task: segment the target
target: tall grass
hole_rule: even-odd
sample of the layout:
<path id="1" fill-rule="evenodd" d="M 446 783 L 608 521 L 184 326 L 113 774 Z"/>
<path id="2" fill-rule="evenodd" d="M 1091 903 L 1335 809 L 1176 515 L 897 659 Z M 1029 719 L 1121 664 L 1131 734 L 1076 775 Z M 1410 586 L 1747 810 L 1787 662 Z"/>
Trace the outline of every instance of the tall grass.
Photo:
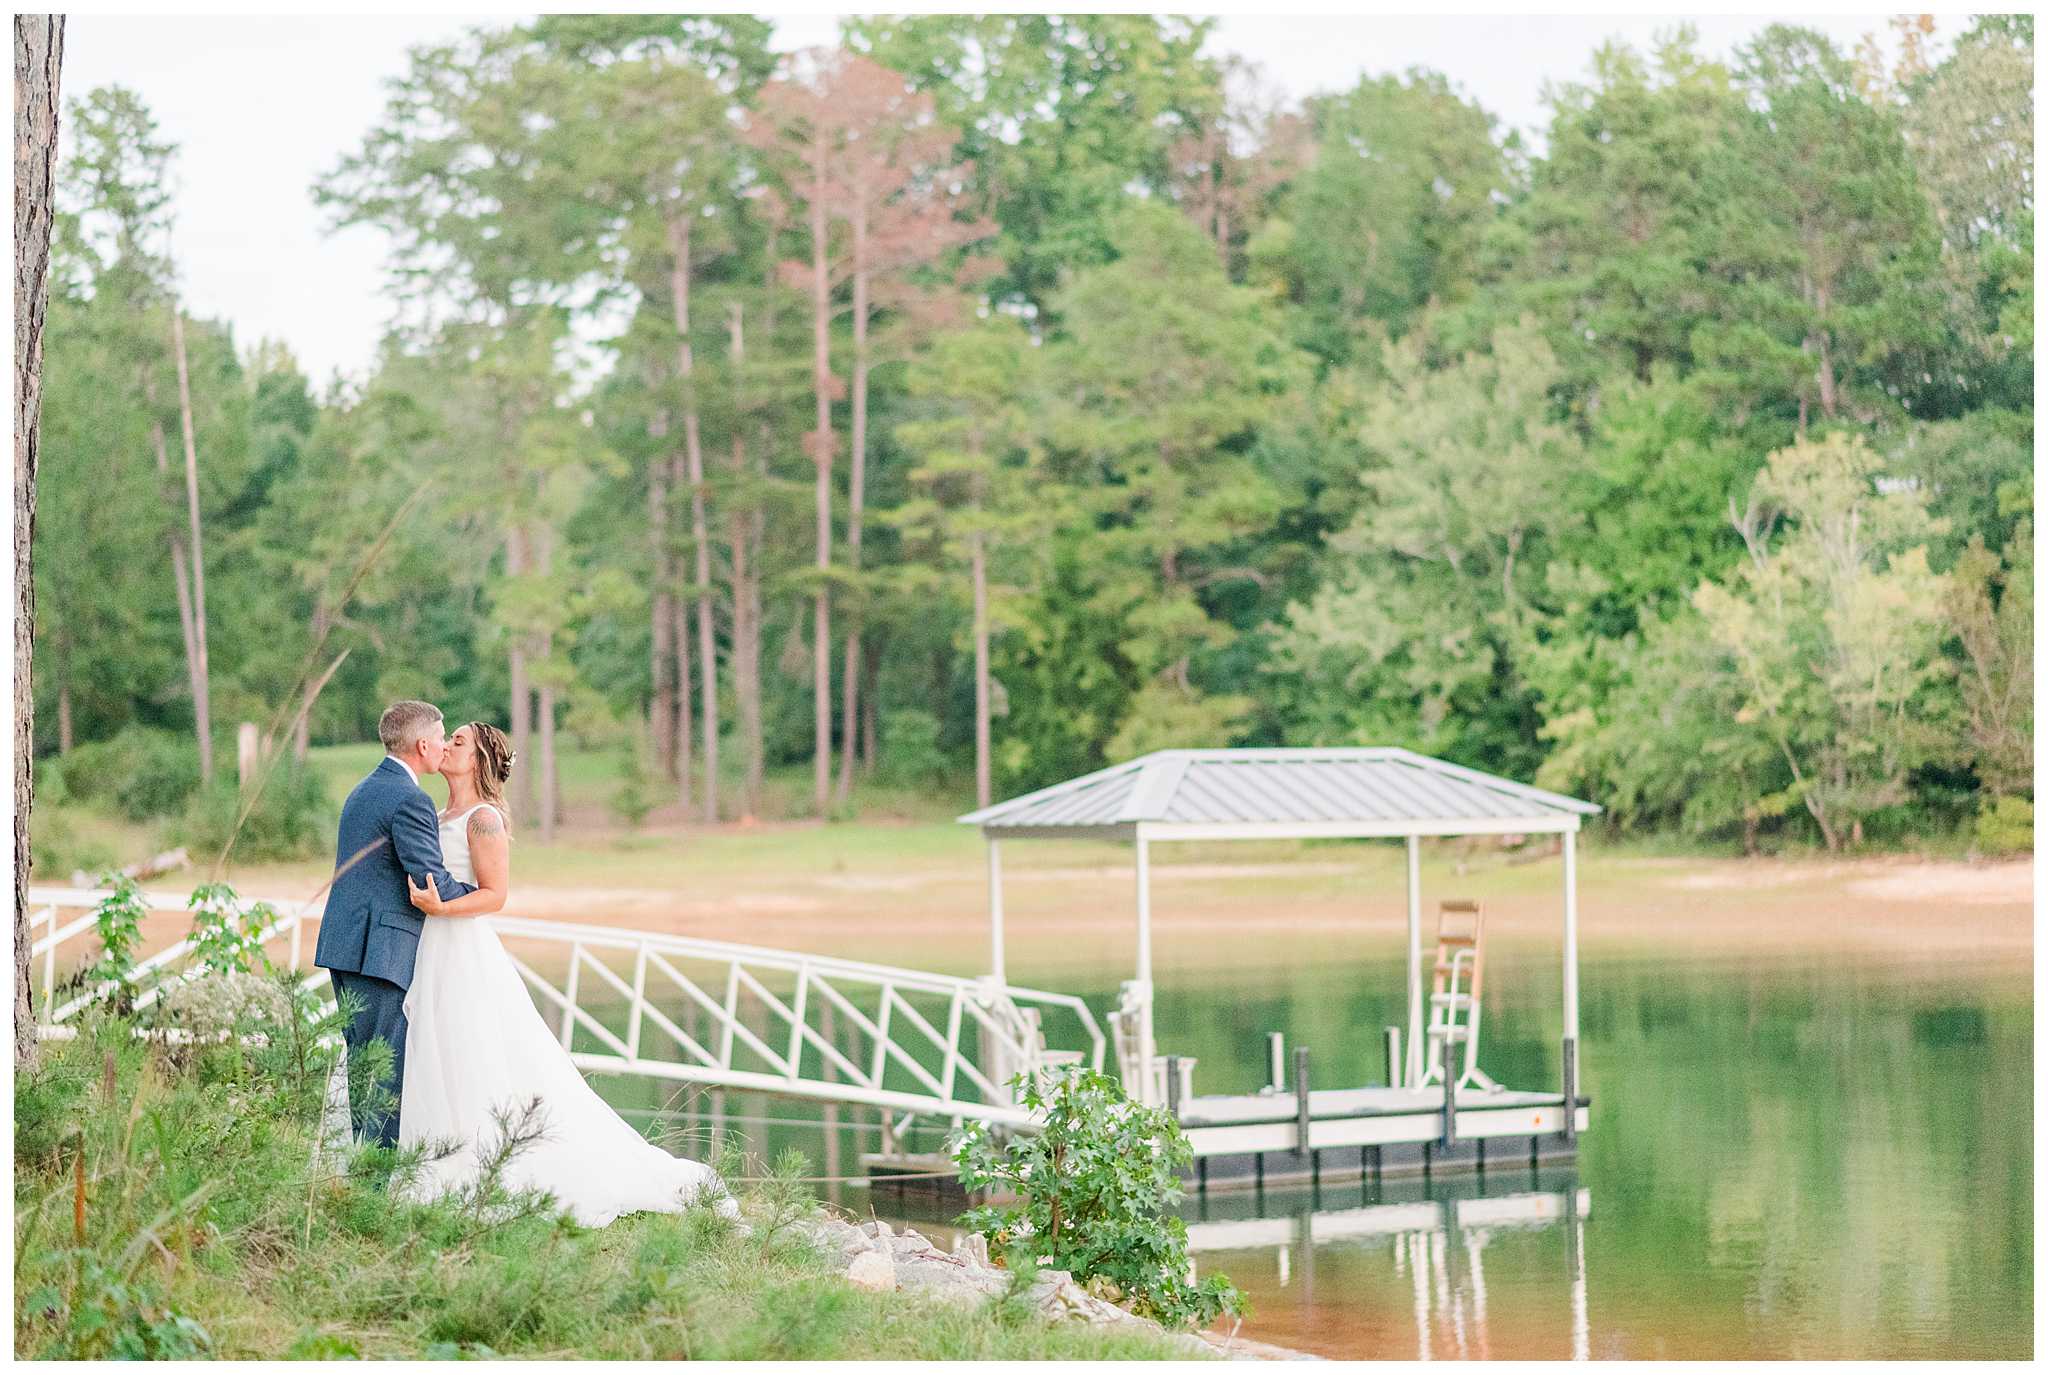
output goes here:
<path id="1" fill-rule="evenodd" d="M 76 1041 L 51 1043 L 39 1067 L 16 1078 L 16 1352 L 27 1359 L 485 1356 L 639 1358 L 917 1359 L 1174 1357 L 1183 1354 L 1156 1338 L 1044 1325 L 1001 1305 L 952 1310 L 905 1293 L 871 1294 L 850 1289 L 797 1224 L 818 1205 L 788 1176 L 741 1194 L 752 1229 L 737 1229 L 708 1210 L 630 1217 L 600 1231 L 577 1227 L 544 1195 L 488 1195 L 409 1204 L 396 1187 L 420 1156 L 371 1147 L 324 1155 L 314 1150 L 330 1058 L 303 1019 L 263 1028 L 263 1041 L 176 1045 L 136 1039 L 131 1022 L 107 1015 L 86 1021 Z"/>

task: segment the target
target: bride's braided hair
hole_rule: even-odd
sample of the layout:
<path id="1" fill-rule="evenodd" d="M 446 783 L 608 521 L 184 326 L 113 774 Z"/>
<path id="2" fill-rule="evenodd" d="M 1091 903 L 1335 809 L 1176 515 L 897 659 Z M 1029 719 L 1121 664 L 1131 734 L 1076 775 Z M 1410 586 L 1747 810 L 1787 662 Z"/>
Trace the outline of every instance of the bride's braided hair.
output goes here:
<path id="1" fill-rule="evenodd" d="M 516 756 L 505 733 L 493 725 L 478 721 L 469 723 L 468 728 L 474 733 L 477 755 L 475 782 L 479 795 L 496 806 L 501 815 L 505 815 L 508 833 L 510 824 L 503 788 L 516 761 Z"/>

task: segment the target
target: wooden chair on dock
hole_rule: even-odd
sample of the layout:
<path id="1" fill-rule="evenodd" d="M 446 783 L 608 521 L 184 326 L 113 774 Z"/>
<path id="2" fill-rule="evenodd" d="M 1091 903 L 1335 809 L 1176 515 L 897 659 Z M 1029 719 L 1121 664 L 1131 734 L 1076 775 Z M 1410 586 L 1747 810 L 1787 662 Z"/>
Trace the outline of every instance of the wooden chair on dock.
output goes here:
<path id="1" fill-rule="evenodd" d="M 1438 932 L 1427 1034 L 1429 1045 L 1423 1083 L 1448 1081 L 1458 1088 L 1475 1083 L 1493 1093 L 1501 1088 L 1477 1066 L 1484 964 L 1484 925 L 1482 904 L 1468 899 L 1446 899 L 1439 904 Z M 1457 1076 L 1449 1080 L 1448 1067 L 1460 1051 Z"/>

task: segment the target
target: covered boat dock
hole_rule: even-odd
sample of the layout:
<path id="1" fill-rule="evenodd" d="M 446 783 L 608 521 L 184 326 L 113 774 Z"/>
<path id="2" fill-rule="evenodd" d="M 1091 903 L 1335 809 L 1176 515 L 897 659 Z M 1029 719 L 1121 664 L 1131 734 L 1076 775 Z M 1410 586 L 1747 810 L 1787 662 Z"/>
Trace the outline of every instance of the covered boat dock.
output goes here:
<path id="1" fill-rule="evenodd" d="M 1119 1068 L 1130 1096 L 1174 1111 L 1193 1144 L 1198 1181 L 1206 1187 L 1231 1179 L 1264 1180 L 1277 1153 L 1280 1174 L 1367 1173 L 1485 1164 L 1490 1143 L 1498 1160 L 1567 1153 L 1591 1121 L 1578 1066 L 1579 1012 L 1577 834 L 1599 806 L 1398 748 L 1165 749 L 964 815 L 987 840 L 991 974 L 1005 982 L 1003 858 L 1008 842 L 1047 839 L 1128 840 L 1134 847 L 1135 977 L 1123 987 Z M 1387 1083 L 1310 1089 L 1304 1052 L 1297 1050 L 1291 1087 L 1275 1037 L 1272 1082 L 1257 1094 L 1205 1095 L 1196 1092 L 1186 1063 L 1160 1054 L 1154 1033 L 1151 850 L 1157 842 L 1305 839 L 1401 839 L 1406 846 L 1406 1027 L 1386 1029 Z M 1557 1086 L 1502 1087 L 1477 1068 L 1479 984 L 1457 982 L 1472 971 L 1460 955 L 1447 964 L 1440 944 L 1434 990 L 1426 991 L 1419 843 L 1426 837 L 1557 834 L 1562 852 L 1561 935 L 1562 1038 Z"/>

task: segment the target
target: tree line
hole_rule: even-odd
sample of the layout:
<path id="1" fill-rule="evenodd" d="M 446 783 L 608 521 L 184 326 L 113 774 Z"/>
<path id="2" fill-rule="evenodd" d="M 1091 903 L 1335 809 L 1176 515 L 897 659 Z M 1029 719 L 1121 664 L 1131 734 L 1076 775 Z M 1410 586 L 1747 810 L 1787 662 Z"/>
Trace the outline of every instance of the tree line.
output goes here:
<path id="1" fill-rule="evenodd" d="M 809 772 L 808 814 L 842 814 L 876 775 L 990 799 L 1165 746 L 1392 743 L 1601 800 L 1618 828 L 1837 848 L 1977 829 L 1987 842 L 2031 825 L 2032 30 L 2029 18 L 1982 18 L 1945 36 L 1917 18 L 1847 54 L 1813 31 L 1773 24 L 1721 61 L 1680 28 L 1645 52 L 1614 43 L 1551 92 L 1541 148 L 1529 146 L 1440 74 L 1416 69 L 1286 105 L 1246 65 L 1208 51 L 1209 22 L 1147 15 L 850 18 L 836 48 L 775 55 L 767 21 L 739 16 L 575 16 L 481 29 L 412 51 L 381 118 L 311 191 L 332 225 L 387 233 L 394 324 L 367 379 L 315 388 L 286 352 L 180 310 L 171 242 L 175 153 L 133 92 L 106 87 L 67 103 L 46 342 L 35 677 L 39 750 L 49 755 L 140 728 L 189 732 L 207 769 L 223 722 L 273 722 L 283 751 L 368 738 L 385 700 L 412 695 L 510 726 L 520 758 L 514 812 L 549 837 L 559 822 L 561 738 L 629 751 L 698 819 L 762 816 L 770 770 Z"/>

